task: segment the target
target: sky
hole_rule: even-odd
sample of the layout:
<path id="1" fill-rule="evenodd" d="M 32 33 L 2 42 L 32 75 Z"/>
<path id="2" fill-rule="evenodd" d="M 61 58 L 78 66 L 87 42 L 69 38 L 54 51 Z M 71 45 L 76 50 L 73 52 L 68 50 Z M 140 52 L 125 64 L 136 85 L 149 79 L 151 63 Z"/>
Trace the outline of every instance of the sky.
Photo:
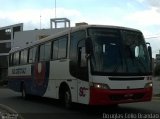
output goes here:
<path id="1" fill-rule="evenodd" d="M 151 43 L 154 58 L 156 53 L 159 53 L 160 47 L 160 0 L 56 0 L 56 17 L 65 17 L 71 20 L 71 26 L 75 26 L 75 23 L 82 22 L 86 22 L 90 24 L 112 25 L 128 27 L 138 29 L 142 31 L 147 42 Z M 19 23 L 24 23 L 24 30 L 28 30 L 39 29 L 40 27 L 45 29 L 50 27 L 50 19 L 55 17 L 55 0 L 0 0 L 1 5 L 0 12 L 0 27 L 8 26 Z"/>

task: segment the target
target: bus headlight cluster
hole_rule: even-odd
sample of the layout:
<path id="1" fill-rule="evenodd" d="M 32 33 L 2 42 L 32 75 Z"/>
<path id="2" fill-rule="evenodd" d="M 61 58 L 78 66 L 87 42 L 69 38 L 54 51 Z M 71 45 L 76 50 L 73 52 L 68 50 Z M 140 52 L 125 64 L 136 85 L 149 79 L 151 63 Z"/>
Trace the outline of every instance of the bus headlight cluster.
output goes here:
<path id="1" fill-rule="evenodd" d="M 144 87 L 145 88 L 149 88 L 153 86 L 153 83 L 151 82 L 147 83 L 146 83 Z"/>
<path id="2" fill-rule="evenodd" d="M 95 83 L 91 83 L 91 87 L 102 89 L 110 89 L 110 87 L 106 84 Z"/>

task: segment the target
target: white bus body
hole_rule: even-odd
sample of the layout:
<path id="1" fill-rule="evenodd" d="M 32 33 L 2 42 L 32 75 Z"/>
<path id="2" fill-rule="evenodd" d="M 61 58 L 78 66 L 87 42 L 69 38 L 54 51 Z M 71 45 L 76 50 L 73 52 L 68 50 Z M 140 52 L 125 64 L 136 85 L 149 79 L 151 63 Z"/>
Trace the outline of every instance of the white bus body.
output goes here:
<path id="1" fill-rule="evenodd" d="M 73 102 L 82 104 L 93 105 L 107 105 L 145 101 L 150 101 L 152 97 L 152 79 L 151 60 L 149 56 L 150 54 L 145 43 L 142 33 L 138 30 L 121 27 L 107 26 L 86 25 L 68 29 L 65 31 L 54 34 L 28 46 L 14 50 L 11 50 L 9 57 L 9 63 L 8 74 L 9 80 L 8 86 L 15 91 L 22 92 L 22 96 L 35 95 L 57 99 L 61 99 L 68 107 Z"/>

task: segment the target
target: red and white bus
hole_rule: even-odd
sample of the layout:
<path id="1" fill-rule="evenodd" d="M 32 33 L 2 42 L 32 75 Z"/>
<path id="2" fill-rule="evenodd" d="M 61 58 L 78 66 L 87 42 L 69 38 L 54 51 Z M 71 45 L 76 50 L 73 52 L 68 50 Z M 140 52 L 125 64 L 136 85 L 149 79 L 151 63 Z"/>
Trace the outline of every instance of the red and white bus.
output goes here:
<path id="1" fill-rule="evenodd" d="M 54 34 L 34 43 L 23 48 L 14 48 L 9 54 L 8 83 L 9 87 L 15 91 L 21 92 L 23 97 L 30 95 L 34 95 L 52 98 L 59 99 L 65 103 L 65 106 L 69 107 L 73 103 L 77 103 L 89 105 L 116 105 L 122 103 L 128 103 L 137 102 L 150 101 L 152 97 L 152 78 L 151 47 L 146 45 L 142 32 L 138 30 L 129 28 L 113 26 L 89 25 L 75 27 L 66 29 L 65 31 Z"/>

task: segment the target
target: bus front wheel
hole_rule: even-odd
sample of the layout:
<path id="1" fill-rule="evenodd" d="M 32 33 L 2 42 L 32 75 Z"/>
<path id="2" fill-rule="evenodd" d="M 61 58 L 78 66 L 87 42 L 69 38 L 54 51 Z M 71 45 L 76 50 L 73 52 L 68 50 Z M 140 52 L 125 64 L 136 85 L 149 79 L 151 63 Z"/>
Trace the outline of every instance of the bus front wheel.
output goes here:
<path id="1" fill-rule="evenodd" d="M 64 104 L 66 108 L 71 108 L 72 107 L 71 94 L 69 90 L 66 90 L 64 94 Z"/>

